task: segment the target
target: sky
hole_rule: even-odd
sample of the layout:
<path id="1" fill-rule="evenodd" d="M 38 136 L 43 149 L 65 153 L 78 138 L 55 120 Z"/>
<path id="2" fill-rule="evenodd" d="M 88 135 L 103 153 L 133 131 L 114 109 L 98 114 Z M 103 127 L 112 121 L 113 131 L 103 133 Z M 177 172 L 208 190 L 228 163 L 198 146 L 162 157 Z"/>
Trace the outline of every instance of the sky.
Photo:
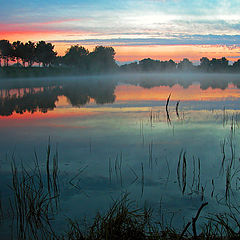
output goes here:
<path id="1" fill-rule="evenodd" d="M 113 46 L 116 52 L 116 60 L 124 62 L 138 60 L 147 57 L 163 60 L 173 59 L 178 61 L 184 57 L 197 61 L 203 56 L 212 57 L 220 57 L 224 56 L 233 61 L 240 58 L 240 16 L 239 12 L 240 6 L 240 0 L 173 0 L 92 0 L 85 1 L 81 0 L 34 0 L 30 1 L 24 0 L 0 0 L 0 39 L 7 39 L 11 41 L 20 40 L 25 42 L 29 40 L 34 41 L 44 40 L 53 43 L 59 55 L 63 55 L 70 46 L 76 44 L 83 45 L 91 51 L 96 45 Z"/>

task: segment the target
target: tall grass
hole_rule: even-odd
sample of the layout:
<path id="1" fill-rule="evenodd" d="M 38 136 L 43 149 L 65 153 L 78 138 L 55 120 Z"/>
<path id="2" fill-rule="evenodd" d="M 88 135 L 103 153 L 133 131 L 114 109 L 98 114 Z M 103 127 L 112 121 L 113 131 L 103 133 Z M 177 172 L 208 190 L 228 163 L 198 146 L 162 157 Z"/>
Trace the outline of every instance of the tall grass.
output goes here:
<path id="1" fill-rule="evenodd" d="M 181 100 L 177 101 L 176 106 L 176 114 L 178 119 L 180 119 L 179 113 L 178 108 L 179 110 L 179 105 L 180 101 Z"/>
<path id="2" fill-rule="evenodd" d="M 165 107 L 166 112 L 167 116 L 167 123 L 171 125 L 171 121 L 168 108 L 169 103 L 171 95 L 171 93 L 170 93 L 167 99 Z"/>
<path id="3" fill-rule="evenodd" d="M 187 181 L 187 175 L 186 177 L 187 172 L 187 168 L 186 153 L 185 151 L 181 150 L 180 154 L 179 155 L 178 163 L 177 168 L 177 177 L 178 183 L 182 193 L 183 194 L 185 193 Z M 181 173 L 181 178 L 180 176 Z"/>
<path id="4" fill-rule="evenodd" d="M 0 193 L 0 225 L 2 223 L 3 219 L 4 216 L 3 211 L 2 199 L 1 192 Z"/>
<path id="5" fill-rule="evenodd" d="M 27 169 L 21 164 L 19 168 L 14 160 L 11 165 L 12 173 L 12 185 L 11 187 L 14 197 L 11 203 L 14 218 L 16 225 L 16 232 L 12 233 L 17 235 L 17 239 L 48 239 L 55 234 L 52 228 L 51 221 L 58 209 L 58 200 L 59 195 L 58 178 L 58 156 L 55 154 L 53 158 L 52 175 L 50 172 L 50 148 L 48 144 L 47 152 L 46 165 L 47 172 L 46 176 L 43 175 L 39 166 L 37 155 L 35 152 L 34 169 Z M 53 205 L 53 201 L 55 201 L 55 205 Z"/>

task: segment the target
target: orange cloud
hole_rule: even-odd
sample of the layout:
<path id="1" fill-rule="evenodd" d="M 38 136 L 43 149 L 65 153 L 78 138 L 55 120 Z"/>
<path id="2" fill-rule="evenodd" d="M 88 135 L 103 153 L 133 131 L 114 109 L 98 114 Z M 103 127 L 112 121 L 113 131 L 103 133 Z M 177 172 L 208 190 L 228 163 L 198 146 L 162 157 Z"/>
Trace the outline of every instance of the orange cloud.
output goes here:
<path id="1" fill-rule="evenodd" d="M 58 40 L 59 39 L 67 39 L 80 38 L 87 35 L 96 33 L 85 30 L 77 29 L 79 30 L 68 28 L 70 29 L 61 28 L 60 23 L 75 22 L 81 19 L 67 19 L 65 20 L 60 20 L 44 22 L 36 23 L 26 23 L 28 24 L 20 23 L 5 23 L 7 24 L 0 23 L 0 38 L 9 40 L 10 42 L 18 40 L 26 42 L 30 40 L 33 41 L 38 41 L 42 40 L 49 41 L 54 39 Z"/>

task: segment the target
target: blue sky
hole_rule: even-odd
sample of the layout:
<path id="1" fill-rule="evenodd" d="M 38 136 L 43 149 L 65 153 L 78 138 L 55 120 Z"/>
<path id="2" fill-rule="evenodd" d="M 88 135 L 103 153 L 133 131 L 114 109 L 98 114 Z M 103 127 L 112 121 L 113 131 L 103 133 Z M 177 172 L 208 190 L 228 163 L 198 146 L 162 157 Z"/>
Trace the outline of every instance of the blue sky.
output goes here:
<path id="1" fill-rule="evenodd" d="M 5 38 L 9 37 L 10 41 L 17 37 L 21 40 L 29 40 L 38 41 L 40 36 L 43 40 L 55 42 L 94 44 L 97 43 L 116 46 L 130 44 L 128 45 L 175 44 L 205 44 L 238 45 L 240 38 L 240 0 L 235 0 L 231 1 L 221 0 L 206 1 L 206 0 L 193 1 L 187 0 L 124 0 L 93 0 L 83 1 L 71 0 L 67 1 L 59 0 L 43 1 L 0 0 L 0 34 Z"/>

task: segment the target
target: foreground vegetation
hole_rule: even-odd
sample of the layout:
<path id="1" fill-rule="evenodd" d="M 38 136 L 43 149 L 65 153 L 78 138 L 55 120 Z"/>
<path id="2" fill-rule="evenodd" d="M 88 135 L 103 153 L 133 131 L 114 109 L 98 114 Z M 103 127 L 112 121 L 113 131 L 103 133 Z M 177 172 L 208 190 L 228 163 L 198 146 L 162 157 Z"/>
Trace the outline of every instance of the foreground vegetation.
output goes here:
<path id="1" fill-rule="evenodd" d="M 239 219 L 240 213 L 237 209 L 229 204 L 229 214 L 215 214 L 204 216 L 203 224 L 198 224 L 202 209 L 208 207 L 208 202 L 203 202 L 193 218 L 180 229 L 176 229 L 170 224 L 164 223 L 165 217 L 163 214 L 158 220 L 154 215 L 154 211 L 149 207 L 138 208 L 133 201 L 129 201 L 130 195 L 125 192 L 120 199 L 113 202 L 112 206 L 103 214 L 98 213 L 91 223 L 87 223 L 71 219 L 66 219 L 66 229 L 64 233 L 57 232 L 54 228 L 54 219 L 60 211 L 60 195 L 58 159 L 58 150 L 52 155 L 52 151 L 50 142 L 47 147 L 47 154 L 44 168 L 40 170 L 38 157 L 35 152 L 34 168 L 26 169 L 23 165 L 17 166 L 13 158 L 12 167 L 12 185 L 11 183 L 12 196 L 10 199 L 9 209 L 0 202 L 2 223 L 9 220 L 5 215 L 10 214 L 13 225 L 11 234 L 14 239 L 42 239 L 65 240 L 77 240 L 120 239 L 124 240 L 143 239 L 155 240 L 176 239 L 240 239 L 240 224 Z"/>

